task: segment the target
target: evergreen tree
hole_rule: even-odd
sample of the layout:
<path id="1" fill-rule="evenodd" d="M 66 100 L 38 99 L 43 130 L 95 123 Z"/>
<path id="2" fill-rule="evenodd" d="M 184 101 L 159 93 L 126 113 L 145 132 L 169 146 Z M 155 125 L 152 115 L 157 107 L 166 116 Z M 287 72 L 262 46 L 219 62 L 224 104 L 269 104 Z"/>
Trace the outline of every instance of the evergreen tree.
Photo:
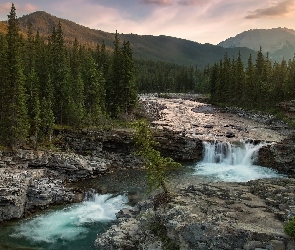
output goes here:
<path id="1" fill-rule="evenodd" d="M 287 100 L 291 100 L 295 98 L 294 94 L 295 92 L 295 55 L 292 60 L 289 61 L 288 66 L 288 72 L 286 84 L 285 89 L 285 96 Z"/>
<path id="2" fill-rule="evenodd" d="M 77 39 L 75 39 L 72 50 L 71 57 L 71 75 L 72 81 L 71 79 L 72 84 L 71 89 L 71 95 L 70 100 L 72 103 L 71 107 L 73 107 L 70 114 L 69 113 L 71 124 L 77 127 L 81 127 L 85 113 L 84 100 L 84 83 L 82 78 L 82 74 L 81 57 L 79 46 Z"/>
<path id="3" fill-rule="evenodd" d="M 7 98 L 7 91 L 9 91 L 8 85 L 8 81 L 7 76 L 8 76 L 7 59 L 7 41 L 5 36 L 1 34 L 0 35 L 0 121 L 1 129 L 4 124 L 6 116 L 5 114 L 7 111 L 6 112 Z M 0 135 L 2 135 L 1 131 Z"/>
<path id="4" fill-rule="evenodd" d="M 21 41 L 19 33 L 18 20 L 17 21 L 16 10 L 13 3 L 8 18 L 7 46 L 6 60 L 7 81 L 4 86 L 5 97 L 3 101 L 6 103 L 5 107 L 2 113 L 3 116 L 1 120 L 1 138 L 3 143 L 13 148 L 18 144 L 24 142 L 28 134 L 29 126 L 26 103 L 27 98 L 25 88 L 25 78 L 23 72 L 21 57 Z"/>
<path id="5" fill-rule="evenodd" d="M 120 105 L 120 109 L 124 111 L 126 114 L 128 113 L 136 106 L 137 102 L 137 92 L 135 83 L 134 78 L 134 66 L 132 57 L 132 53 L 129 42 L 124 41 L 122 49 L 122 74 L 120 83 L 122 86 L 123 92 L 121 93 L 123 96 L 123 101 Z"/>
<path id="6" fill-rule="evenodd" d="M 69 60 L 64 43 L 64 39 L 60 21 L 56 29 L 55 26 L 49 39 L 49 44 L 51 52 L 51 59 L 50 70 L 49 72 L 52 78 L 52 81 L 54 85 L 54 113 L 58 124 L 68 124 L 71 111 L 75 108 L 71 105 L 73 104 L 71 97 L 70 77 Z"/>
<path id="7" fill-rule="evenodd" d="M 136 130 L 134 139 L 138 149 L 137 153 L 143 158 L 144 163 L 147 170 L 147 177 L 149 185 L 149 191 L 152 191 L 153 189 L 161 187 L 164 193 L 168 195 L 168 191 L 166 183 L 165 172 L 169 168 L 178 167 L 182 165 L 176 163 L 173 159 L 169 157 L 165 158 L 161 156 L 159 151 L 155 150 L 154 147 L 157 142 L 153 141 L 151 131 L 148 129 L 147 122 L 142 120 L 135 123 L 135 130 Z"/>
<path id="8" fill-rule="evenodd" d="M 41 122 L 40 126 L 43 138 L 46 142 L 47 140 L 51 143 L 53 132 L 54 125 L 55 121 L 55 118 L 53 110 L 53 102 L 54 88 L 50 74 L 48 74 L 47 80 L 46 80 L 43 92 L 44 93 L 42 97 L 41 98 L 40 107 L 41 105 L 40 114 Z"/>
<path id="9" fill-rule="evenodd" d="M 244 94 L 245 90 L 245 76 L 244 67 L 241 56 L 240 51 L 239 52 L 237 60 L 237 61 L 234 62 L 233 67 L 233 89 L 232 91 L 234 92 L 233 101 L 236 103 L 242 104 L 243 103 L 245 98 Z"/>
<path id="10" fill-rule="evenodd" d="M 88 126 L 99 125 L 100 119 L 104 116 L 105 110 L 105 80 L 103 76 L 102 70 L 97 70 L 97 65 L 91 53 L 88 51 L 84 53 L 82 74 L 84 83 L 85 99 L 85 106 L 87 115 L 86 118 L 86 122 Z"/>
<path id="11" fill-rule="evenodd" d="M 41 116 L 40 118 L 41 109 L 39 95 L 39 80 L 37 75 L 33 68 L 30 73 L 27 77 L 27 85 L 29 85 L 31 89 L 29 100 L 29 107 L 30 127 L 30 132 L 31 138 L 34 144 L 34 148 L 37 149 L 37 144 L 39 139 L 39 135 L 41 124 Z"/>
<path id="12" fill-rule="evenodd" d="M 99 60 L 100 58 L 99 62 L 98 67 L 99 65 L 99 69 L 102 69 L 103 75 L 106 80 L 108 76 L 109 66 L 109 57 L 106 51 L 106 49 L 104 41 L 103 41 L 101 46 L 100 55 Z"/>
<path id="13" fill-rule="evenodd" d="M 122 111 L 120 105 L 124 100 L 122 94 L 124 90 L 122 84 L 121 80 L 122 72 L 122 60 L 121 62 L 122 57 L 120 47 L 119 49 L 120 42 L 117 31 L 116 31 L 115 35 L 114 46 L 112 62 L 111 71 L 111 76 L 110 81 L 107 82 L 106 89 L 106 94 L 107 108 L 108 112 L 112 117 L 116 117 Z"/>

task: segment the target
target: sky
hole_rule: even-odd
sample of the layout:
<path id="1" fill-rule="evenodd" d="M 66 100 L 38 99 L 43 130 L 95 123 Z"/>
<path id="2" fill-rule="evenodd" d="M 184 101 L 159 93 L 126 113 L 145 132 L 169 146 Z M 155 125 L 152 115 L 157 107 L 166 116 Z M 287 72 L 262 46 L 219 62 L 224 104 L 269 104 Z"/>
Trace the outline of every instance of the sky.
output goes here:
<path id="1" fill-rule="evenodd" d="M 216 44 L 228 38 L 250 29 L 267 29 L 281 27 L 295 29 L 295 0 L 181 0 L 13 0 L 18 17 L 37 11 L 41 10 L 58 17 L 70 20 L 87 27 L 113 33 L 117 30 L 120 33 L 130 33 L 142 35 L 166 35 L 185 39 L 201 43 L 207 43 Z M 10 10 L 12 2 L 0 0 L 0 20 L 7 20 L 7 16 Z"/>

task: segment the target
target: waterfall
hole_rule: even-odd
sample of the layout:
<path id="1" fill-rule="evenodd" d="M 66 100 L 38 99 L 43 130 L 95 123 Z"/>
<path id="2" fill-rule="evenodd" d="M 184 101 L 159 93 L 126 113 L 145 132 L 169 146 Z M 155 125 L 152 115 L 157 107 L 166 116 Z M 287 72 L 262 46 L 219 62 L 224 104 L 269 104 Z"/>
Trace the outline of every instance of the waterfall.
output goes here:
<path id="1" fill-rule="evenodd" d="M 255 145 L 251 143 L 243 143 L 243 142 L 238 145 L 233 145 L 228 142 L 203 142 L 204 152 L 204 156 L 203 163 L 217 163 L 231 165 L 252 165 L 257 156 L 259 149 L 265 144 L 259 144 Z"/>
<path id="2" fill-rule="evenodd" d="M 257 157 L 259 149 L 265 145 L 264 143 L 256 144 L 246 142 L 242 142 L 238 144 L 232 144 L 228 142 L 203 142 L 203 160 L 195 166 L 196 171 L 194 175 L 202 176 L 217 181 L 244 182 L 255 179 L 266 178 L 279 177 L 276 171 L 271 169 L 255 165 L 255 161 Z"/>
<path id="3" fill-rule="evenodd" d="M 111 222 L 116 220 L 116 213 L 121 209 L 129 206 L 127 205 L 128 199 L 126 195 L 120 195 L 114 196 L 110 194 L 101 195 L 94 193 L 87 195 L 85 200 L 81 203 L 69 205 L 62 209 L 50 211 L 30 219 L 25 220 L 19 225 L 14 228 L 14 232 L 8 237 L 16 238 L 16 241 L 25 245 L 29 244 L 30 249 L 56 249 L 54 250 L 69 249 L 77 250 L 84 249 L 93 249 L 84 246 L 86 240 L 92 245 L 96 237 L 97 233 L 102 233 L 109 227 Z"/>

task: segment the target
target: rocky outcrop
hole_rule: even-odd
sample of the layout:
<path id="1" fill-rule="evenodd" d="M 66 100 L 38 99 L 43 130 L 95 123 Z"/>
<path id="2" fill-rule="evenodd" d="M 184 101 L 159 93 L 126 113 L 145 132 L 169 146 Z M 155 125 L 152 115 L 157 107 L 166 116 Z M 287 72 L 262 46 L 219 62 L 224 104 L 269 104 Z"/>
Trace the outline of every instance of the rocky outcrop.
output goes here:
<path id="1" fill-rule="evenodd" d="M 262 147 L 259 151 L 259 155 L 258 164 L 264 166 L 270 167 L 274 169 L 276 169 L 281 173 L 289 174 L 290 175 L 295 176 L 295 133 L 294 133 L 287 138 L 281 141 L 282 142 L 273 143 L 264 147 Z"/>
<path id="2" fill-rule="evenodd" d="M 0 171 L 0 221 L 18 218 L 20 218 L 34 211 L 46 208 L 52 204 L 60 204 L 67 203 L 82 199 L 81 194 L 75 192 L 71 189 L 65 186 L 66 182 L 76 181 L 86 178 L 91 178 L 99 176 L 109 171 L 110 161 L 106 159 L 92 156 L 84 156 L 73 153 L 68 153 L 44 151 L 20 150 L 12 152 L 1 152 L 0 162 L 1 166 Z"/>
<path id="3" fill-rule="evenodd" d="M 108 170 L 108 166 L 111 162 L 103 158 L 88 156 L 84 156 L 73 153 L 57 152 L 44 151 L 22 150 L 18 150 L 13 152 L 7 152 L 3 151 L 0 160 L 2 166 L 8 167 L 16 169 L 32 169 L 30 168 L 39 169 L 44 169 L 51 170 L 51 174 L 55 174 L 59 179 L 63 180 L 72 181 L 80 179 L 92 177 L 94 175 L 96 176 L 105 172 Z"/>
<path id="4" fill-rule="evenodd" d="M 214 183 L 183 187 L 172 199 L 169 203 L 154 210 L 153 200 L 142 202 L 132 209 L 126 209 L 118 213 L 119 225 L 113 225 L 106 233 L 98 236 L 96 244 L 105 249 L 193 249 L 235 250 L 244 249 L 250 250 L 259 249 L 294 250 L 295 242 L 283 233 L 284 221 L 295 213 L 294 187 L 295 179 L 282 179 L 280 180 L 260 180 L 247 183 Z"/>
<path id="5" fill-rule="evenodd" d="M 154 139 L 160 144 L 156 147 L 161 153 L 164 157 L 170 157 L 178 161 L 197 161 L 201 160 L 202 156 L 203 148 L 202 141 L 197 138 L 193 138 L 168 130 L 161 130 L 163 131 L 158 131 L 154 133 Z"/>
<path id="6" fill-rule="evenodd" d="M 28 169 L 0 168 L 0 222 L 4 220 L 20 218 L 33 211 L 47 208 L 51 204 L 61 204 L 67 202 L 73 202 L 78 198 L 74 192 L 64 186 L 60 180 L 56 179 L 51 179 L 47 177 L 48 173 L 45 169 Z"/>
<path id="7" fill-rule="evenodd" d="M 95 178 L 110 172 L 114 169 L 137 169 L 143 166 L 142 162 L 134 153 L 136 149 L 132 140 L 133 134 L 132 130 L 120 129 L 109 131 L 92 131 L 76 133 L 64 132 L 59 136 L 62 143 L 59 146 L 63 151 L 58 152 L 54 151 L 47 151 L 19 150 L 12 152 L 4 151 L 0 152 L 0 187 L 0 221 L 21 217 L 31 212 L 45 208 L 52 204 L 57 204 L 71 202 L 76 199 L 79 194 L 75 194 L 71 189 L 66 188 L 65 183 L 88 178 Z M 200 140 L 191 138 L 184 137 L 170 131 L 164 131 L 166 132 L 156 133 L 155 138 L 160 144 L 159 149 L 164 156 L 168 156 L 178 160 L 195 160 L 201 158 L 202 145 Z"/>

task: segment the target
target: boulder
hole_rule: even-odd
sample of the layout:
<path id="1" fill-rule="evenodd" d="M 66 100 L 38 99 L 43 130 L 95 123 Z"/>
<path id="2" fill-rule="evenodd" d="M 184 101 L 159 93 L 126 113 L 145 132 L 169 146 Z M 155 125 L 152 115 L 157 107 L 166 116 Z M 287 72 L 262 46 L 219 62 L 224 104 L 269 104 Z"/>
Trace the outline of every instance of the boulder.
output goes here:
<path id="1" fill-rule="evenodd" d="M 281 141 L 276 143 L 268 144 L 267 146 L 263 147 L 259 150 L 258 164 L 262 166 L 270 167 L 277 170 L 281 173 L 288 174 L 292 176 L 295 176 L 295 133 L 291 134 L 289 137 Z"/>

